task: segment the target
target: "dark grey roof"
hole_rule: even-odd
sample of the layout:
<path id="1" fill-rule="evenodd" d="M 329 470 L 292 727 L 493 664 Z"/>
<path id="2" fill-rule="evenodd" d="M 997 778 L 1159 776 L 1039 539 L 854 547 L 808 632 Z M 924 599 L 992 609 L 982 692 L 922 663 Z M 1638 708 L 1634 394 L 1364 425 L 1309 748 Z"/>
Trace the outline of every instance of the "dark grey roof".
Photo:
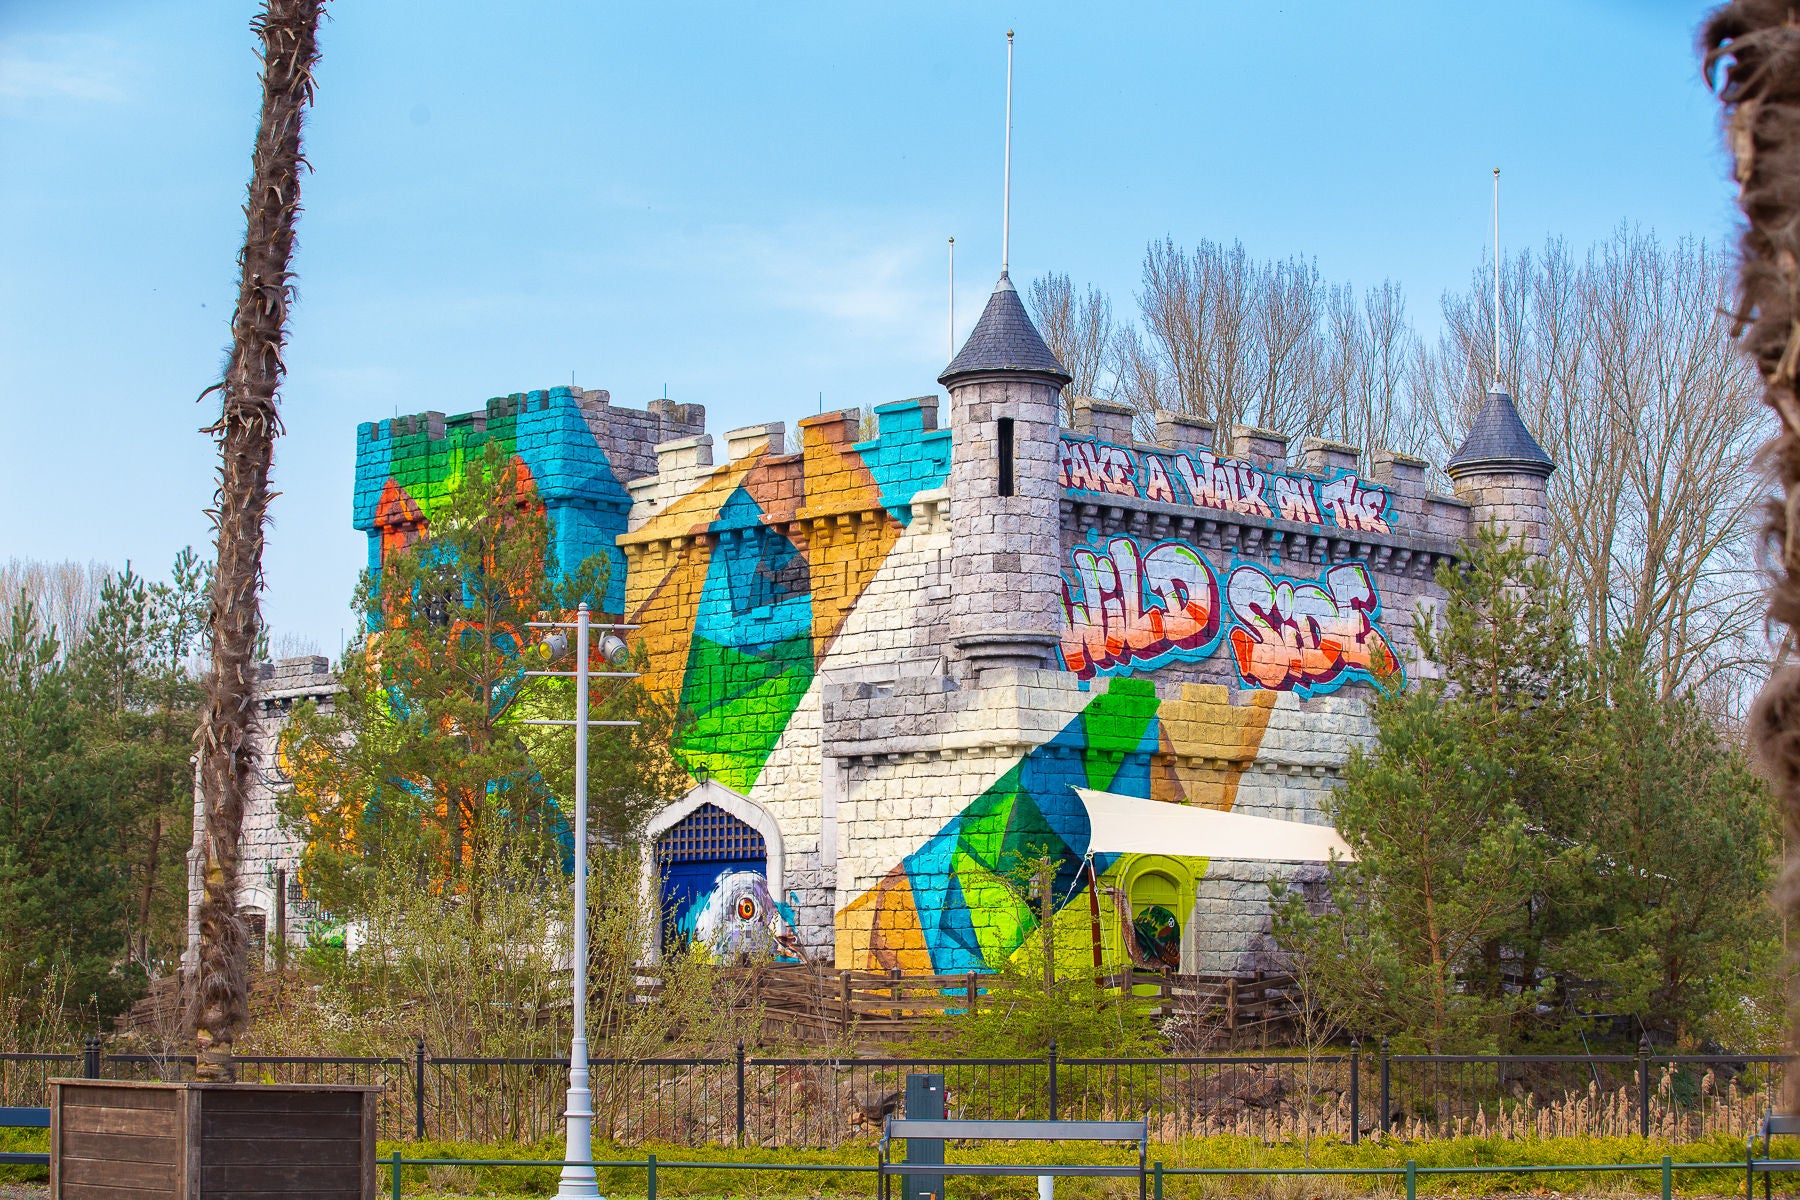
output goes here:
<path id="1" fill-rule="evenodd" d="M 1510 395 L 1496 384 L 1488 392 L 1486 401 L 1478 413 L 1465 440 L 1445 466 L 1446 473 L 1453 477 L 1479 470 L 1508 469 L 1547 476 L 1555 470 L 1555 463 L 1536 441 L 1521 419 Z"/>
<path id="2" fill-rule="evenodd" d="M 997 371 L 1027 372 L 1054 377 L 1065 385 L 1071 379 L 1034 326 L 1008 276 L 1003 273 L 980 318 L 965 344 L 938 379 L 948 387 L 954 379 L 970 374 Z"/>

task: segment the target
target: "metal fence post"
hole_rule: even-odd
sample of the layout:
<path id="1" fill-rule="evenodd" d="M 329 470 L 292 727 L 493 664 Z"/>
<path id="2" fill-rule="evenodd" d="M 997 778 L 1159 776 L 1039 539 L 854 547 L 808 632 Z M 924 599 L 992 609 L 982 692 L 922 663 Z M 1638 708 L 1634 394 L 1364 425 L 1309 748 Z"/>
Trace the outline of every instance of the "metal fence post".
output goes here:
<path id="1" fill-rule="evenodd" d="M 1640 1135 L 1648 1139 L 1650 1132 L 1650 1084 L 1648 1052 L 1650 1047 L 1646 1036 L 1639 1044 L 1638 1051 L 1639 1100 L 1640 1114 Z"/>
<path id="2" fill-rule="evenodd" d="M 1164 1186 L 1163 1165 L 1160 1160 L 1154 1163 L 1153 1174 L 1154 1187 L 1153 1194 L 1154 1200 L 1164 1200 Z"/>
<path id="3" fill-rule="evenodd" d="M 1391 1115 L 1390 1066 L 1388 1043 L 1388 1038 L 1384 1034 L 1379 1042 L 1380 1058 L 1380 1102 L 1381 1106 L 1379 1127 L 1383 1133 L 1389 1132 Z"/>
<path id="4" fill-rule="evenodd" d="M 1405 1165 L 1405 1190 L 1406 1200 L 1416 1200 L 1416 1160 L 1408 1159 Z"/>
<path id="5" fill-rule="evenodd" d="M 391 1188 L 390 1194 L 393 1200 L 401 1200 L 402 1194 L 402 1152 L 397 1147 L 392 1153 L 390 1164 Z"/>
<path id="6" fill-rule="evenodd" d="M 1058 1056 L 1056 1040 L 1052 1039 L 1047 1052 L 1048 1078 L 1048 1103 L 1050 1120 L 1059 1120 L 1058 1089 Z"/>
<path id="7" fill-rule="evenodd" d="M 1672 1160 L 1670 1155 L 1663 1155 L 1661 1162 L 1661 1192 L 1662 1200 L 1672 1200 L 1673 1189 L 1672 1184 Z"/>
<path id="8" fill-rule="evenodd" d="M 746 1128 L 746 1060 L 744 1042 L 738 1041 L 736 1049 L 736 1140 L 739 1147 L 743 1144 Z"/>
<path id="9" fill-rule="evenodd" d="M 84 1044 L 83 1057 L 84 1077 L 88 1079 L 99 1079 L 101 1075 L 101 1042 L 98 1034 L 89 1036 Z"/>
<path id="10" fill-rule="evenodd" d="M 420 1036 L 416 1039 L 414 1084 L 415 1092 L 415 1139 L 423 1141 L 426 1136 L 425 1076 L 426 1070 L 426 1049 L 424 1037 Z"/>
<path id="11" fill-rule="evenodd" d="M 648 1153 L 647 1158 L 647 1181 L 646 1200 L 657 1200 L 657 1160 L 654 1153 Z"/>
<path id="12" fill-rule="evenodd" d="M 1349 1085 L 1350 1111 L 1351 1126 L 1350 1133 L 1350 1141 L 1353 1146 L 1359 1144 L 1360 1138 L 1360 1042 L 1353 1038 L 1351 1042 L 1351 1052 L 1350 1057 L 1351 1071 Z"/>

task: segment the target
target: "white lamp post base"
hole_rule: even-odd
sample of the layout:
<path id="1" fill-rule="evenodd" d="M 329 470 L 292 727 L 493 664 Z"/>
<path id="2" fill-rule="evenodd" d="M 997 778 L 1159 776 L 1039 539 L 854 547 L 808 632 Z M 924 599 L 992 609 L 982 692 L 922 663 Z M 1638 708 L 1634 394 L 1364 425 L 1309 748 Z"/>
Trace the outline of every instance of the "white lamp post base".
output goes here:
<path id="1" fill-rule="evenodd" d="M 591 1094 L 587 1086 L 586 1071 L 583 1066 L 572 1072 L 572 1085 L 569 1091 L 565 1116 L 566 1124 L 565 1160 L 571 1160 L 562 1168 L 557 1195 L 561 1197 L 598 1198 L 597 1177 L 592 1165 L 591 1128 Z M 579 1161 L 586 1165 L 574 1165 Z"/>

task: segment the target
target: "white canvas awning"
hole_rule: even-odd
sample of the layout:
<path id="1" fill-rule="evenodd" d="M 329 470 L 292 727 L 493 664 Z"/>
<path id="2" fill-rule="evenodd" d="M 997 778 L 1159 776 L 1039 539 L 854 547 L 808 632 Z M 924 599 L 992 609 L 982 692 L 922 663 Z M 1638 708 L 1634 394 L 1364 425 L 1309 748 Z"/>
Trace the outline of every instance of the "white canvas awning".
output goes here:
<path id="1" fill-rule="evenodd" d="M 1353 857 L 1347 845 L 1331 826 L 1268 818 L 1076 788 L 1091 821 L 1091 848 L 1098 853 L 1134 853 L 1285 862 L 1325 862 L 1335 855 L 1346 860 Z"/>

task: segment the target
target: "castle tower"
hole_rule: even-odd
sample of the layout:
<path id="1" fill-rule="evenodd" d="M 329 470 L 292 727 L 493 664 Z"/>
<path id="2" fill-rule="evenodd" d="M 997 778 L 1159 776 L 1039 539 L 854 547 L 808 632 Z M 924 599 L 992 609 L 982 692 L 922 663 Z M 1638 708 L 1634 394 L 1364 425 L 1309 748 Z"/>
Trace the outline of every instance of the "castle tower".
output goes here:
<path id="1" fill-rule="evenodd" d="M 1035 328 L 1005 271 L 967 342 L 938 379 L 949 391 L 953 451 L 950 478 L 952 540 L 951 638 L 957 651 L 975 673 L 998 667 L 1038 668 L 1047 664 L 1061 633 L 1058 422 L 1061 389 L 1071 379 Z"/>
<path id="2" fill-rule="evenodd" d="M 1548 552 L 1549 519 L 1547 501 L 1547 479 L 1557 466 L 1524 425 L 1509 394 L 1495 383 L 1463 443 L 1444 467 L 1453 481 L 1457 496 L 1472 505 L 1473 525 L 1480 526 L 1491 520 L 1522 538 L 1527 547 L 1540 554 Z"/>

